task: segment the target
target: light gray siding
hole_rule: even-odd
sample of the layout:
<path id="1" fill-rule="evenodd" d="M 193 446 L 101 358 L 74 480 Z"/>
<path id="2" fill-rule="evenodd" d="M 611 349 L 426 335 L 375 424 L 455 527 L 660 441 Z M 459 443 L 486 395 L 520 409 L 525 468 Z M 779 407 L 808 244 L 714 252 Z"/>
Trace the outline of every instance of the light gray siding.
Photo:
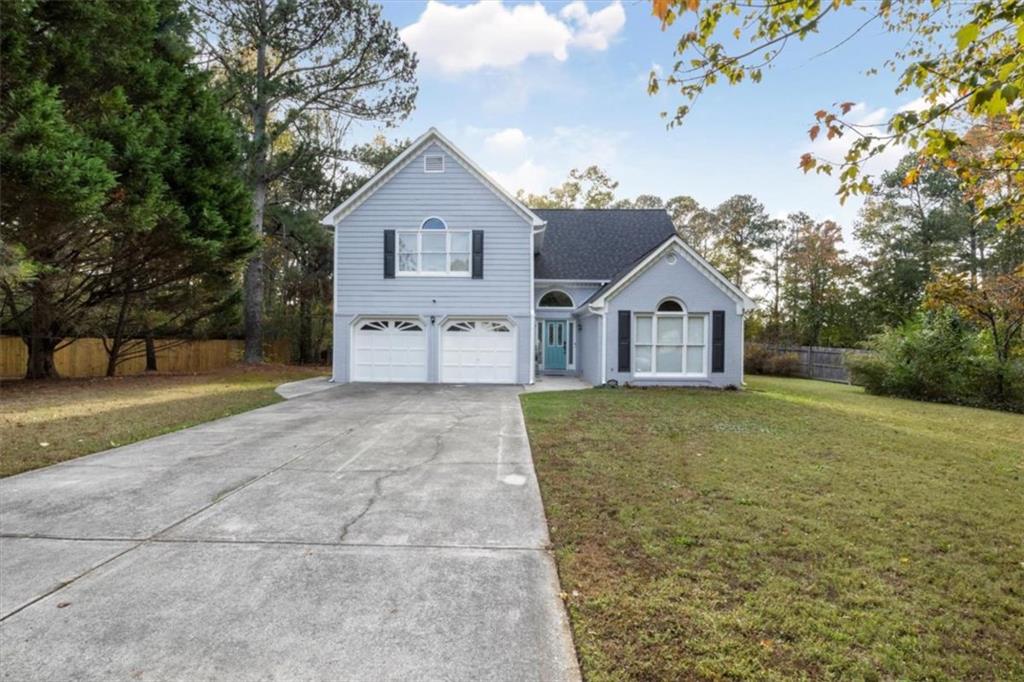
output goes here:
<path id="1" fill-rule="evenodd" d="M 601 368 L 600 339 L 601 316 L 593 314 L 584 314 L 577 318 L 579 338 L 578 346 L 579 354 L 577 365 L 580 374 L 585 381 L 595 386 L 602 384 L 600 372 Z"/>
<path id="2" fill-rule="evenodd" d="M 672 385 L 711 386 L 723 387 L 730 385 L 739 387 L 742 383 L 743 345 L 742 314 L 738 313 L 736 301 L 684 258 L 678 257 L 673 265 L 663 256 L 610 299 L 607 306 L 606 347 L 607 380 L 616 380 L 620 383 Z M 710 313 L 715 310 L 725 311 L 725 364 L 723 373 L 709 373 L 706 378 L 667 378 L 647 379 L 618 371 L 618 310 L 628 310 L 632 313 L 653 312 L 661 300 L 671 296 L 683 301 L 689 313 L 706 313 L 710 324 Z M 710 331 L 708 350 L 710 354 Z"/>
<path id="3" fill-rule="evenodd" d="M 519 382 L 530 382 L 533 295 L 532 268 L 532 225 L 436 141 L 425 148 L 336 225 L 335 266 L 334 379 L 340 382 L 349 381 L 349 349 L 351 324 L 355 316 L 417 316 L 428 325 L 428 356 L 430 381 L 438 380 L 438 326 L 444 317 L 506 317 L 517 324 Z M 417 230 L 424 219 L 433 216 L 442 218 L 451 230 L 484 230 L 484 259 L 483 278 L 432 276 L 397 276 L 393 279 L 383 278 L 383 230 Z M 424 173 L 423 158 L 424 154 L 444 154 L 444 173 Z"/>

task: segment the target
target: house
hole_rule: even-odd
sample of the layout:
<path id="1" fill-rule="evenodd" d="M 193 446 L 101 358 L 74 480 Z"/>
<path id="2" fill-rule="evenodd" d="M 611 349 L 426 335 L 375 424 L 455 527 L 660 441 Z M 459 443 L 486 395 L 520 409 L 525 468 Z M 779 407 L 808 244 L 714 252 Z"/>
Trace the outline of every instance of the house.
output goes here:
<path id="1" fill-rule="evenodd" d="M 743 379 L 743 315 L 753 302 L 679 238 L 665 210 L 530 210 L 501 188 L 451 142 L 432 128 L 322 221 L 335 231 L 334 376 L 335 382 L 533 383 L 537 374 L 576 374 L 595 386 L 611 381 L 640 385 L 739 386 Z"/>

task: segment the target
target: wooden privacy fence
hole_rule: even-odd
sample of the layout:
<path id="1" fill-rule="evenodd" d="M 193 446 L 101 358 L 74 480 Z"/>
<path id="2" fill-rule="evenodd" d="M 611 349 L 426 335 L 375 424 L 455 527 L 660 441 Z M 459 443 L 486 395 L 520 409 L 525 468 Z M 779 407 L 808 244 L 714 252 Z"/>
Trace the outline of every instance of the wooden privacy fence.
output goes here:
<path id="1" fill-rule="evenodd" d="M 847 354 L 865 354 L 870 352 L 861 349 L 763 344 L 755 344 L 766 350 L 775 353 L 793 353 L 799 360 L 799 376 L 806 378 L 845 383 L 849 383 L 849 371 L 845 365 L 844 358 Z"/>
<path id="2" fill-rule="evenodd" d="M 155 342 L 158 371 L 173 373 L 192 373 L 212 371 L 237 363 L 243 358 L 244 340 L 191 340 L 159 339 Z M 101 338 L 80 338 L 55 352 L 55 365 L 60 376 L 70 378 L 100 377 L 106 374 L 108 357 Z M 27 360 L 27 348 L 20 337 L 2 336 L 0 340 L 0 378 L 21 378 L 25 375 Z M 133 344 L 127 353 L 133 356 L 117 366 L 117 375 L 141 374 L 145 372 L 145 359 L 141 344 Z M 268 361 L 285 362 L 290 361 L 290 340 L 285 339 L 266 344 L 265 355 Z"/>

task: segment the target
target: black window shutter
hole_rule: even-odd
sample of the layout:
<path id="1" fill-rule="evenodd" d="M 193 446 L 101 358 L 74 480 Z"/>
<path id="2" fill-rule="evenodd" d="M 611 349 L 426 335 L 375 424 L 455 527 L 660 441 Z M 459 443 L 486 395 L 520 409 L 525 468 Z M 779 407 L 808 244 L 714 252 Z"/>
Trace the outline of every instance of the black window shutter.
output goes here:
<path id="1" fill-rule="evenodd" d="M 384 279 L 395 278 L 395 229 L 384 230 Z"/>
<path id="2" fill-rule="evenodd" d="M 483 230 L 472 230 L 472 279 L 483 279 L 483 252 L 484 234 Z"/>
<path id="3" fill-rule="evenodd" d="M 628 310 L 620 310 L 618 313 L 618 370 L 621 372 L 630 372 L 631 342 L 631 312 Z"/>
<path id="4" fill-rule="evenodd" d="M 711 370 L 714 373 L 724 373 L 725 348 L 725 311 L 712 311 Z"/>

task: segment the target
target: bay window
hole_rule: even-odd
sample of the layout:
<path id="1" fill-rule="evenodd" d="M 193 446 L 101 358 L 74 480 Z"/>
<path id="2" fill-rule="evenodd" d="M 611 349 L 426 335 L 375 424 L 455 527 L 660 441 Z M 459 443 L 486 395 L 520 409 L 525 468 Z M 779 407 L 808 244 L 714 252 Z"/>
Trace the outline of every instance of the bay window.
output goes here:
<path id="1" fill-rule="evenodd" d="M 398 275 L 431 275 L 470 276 L 472 245 L 471 231 L 448 230 L 444 221 L 439 218 L 433 217 L 424 220 L 419 230 L 398 231 L 396 242 Z"/>
<path id="2" fill-rule="evenodd" d="M 634 345 L 633 350 L 635 374 L 647 374 L 689 376 L 705 376 L 707 372 L 707 316 L 700 314 L 688 314 L 685 308 L 679 301 L 669 299 L 662 302 L 654 313 L 639 313 L 635 315 Z"/>

